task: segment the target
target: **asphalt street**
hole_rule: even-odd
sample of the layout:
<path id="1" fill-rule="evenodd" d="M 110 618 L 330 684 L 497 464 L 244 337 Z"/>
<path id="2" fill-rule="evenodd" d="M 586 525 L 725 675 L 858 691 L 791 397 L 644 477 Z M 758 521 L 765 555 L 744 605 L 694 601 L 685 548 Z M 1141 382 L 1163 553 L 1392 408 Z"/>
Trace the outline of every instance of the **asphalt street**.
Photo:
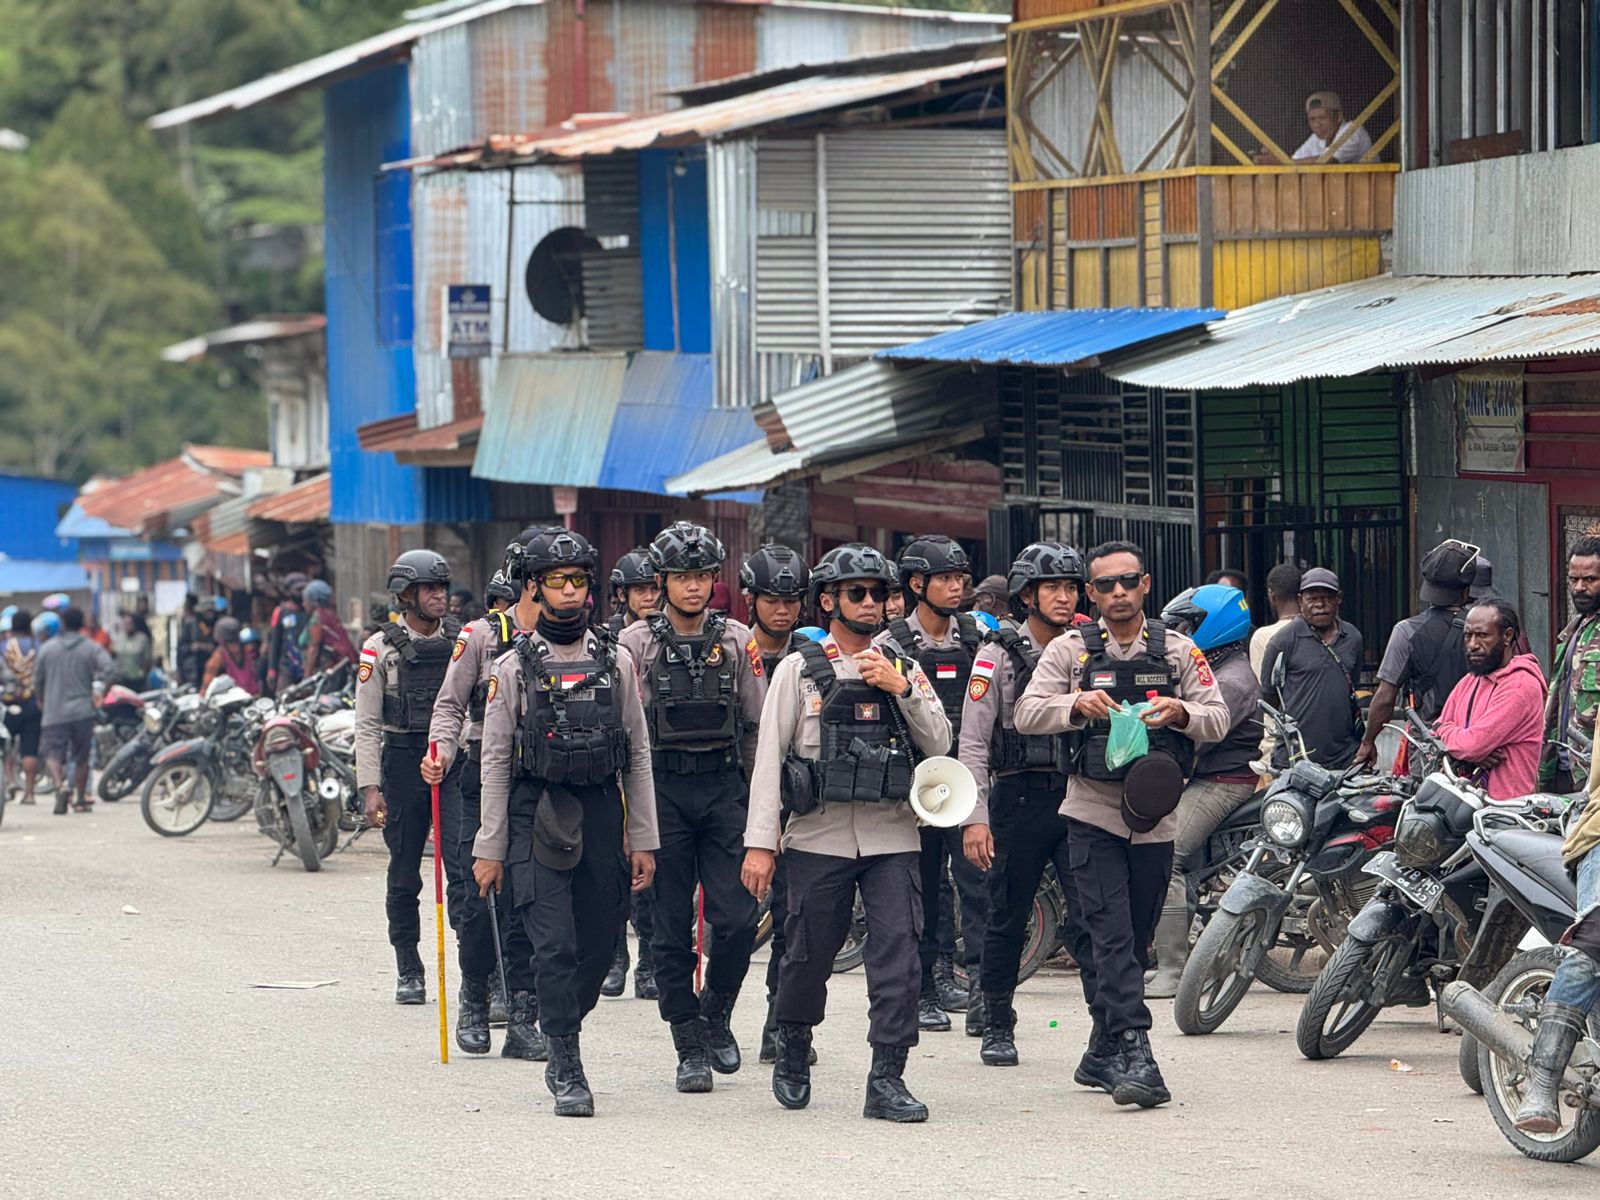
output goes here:
<path id="1" fill-rule="evenodd" d="M 1431 1009 L 1381 1019 L 1344 1058 L 1318 1065 L 1301 1059 L 1292 1040 L 1300 999 L 1255 989 L 1227 1029 L 1208 1038 L 1183 1038 L 1171 1025 L 1169 1002 L 1156 1003 L 1155 1047 L 1176 1101 L 1160 1111 L 1123 1110 L 1070 1082 L 1088 1028 L 1075 974 L 1046 970 L 1019 993 L 1019 1069 L 981 1068 L 975 1041 L 956 1032 L 926 1036 L 912 1055 L 906 1078 L 933 1113 L 925 1126 L 896 1127 L 860 1118 L 867 1059 L 864 975 L 834 976 L 828 1021 L 818 1030 L 813 1106 L 797 1114 L 778 1109 L 754 1052 L 763 1010 L 757 968 L 735 1018 L 747 1065 L 706 1096 L 679 1096 L 672 1088 L 674 1055 L 653 1003 L 604 999 L 585 1027 L 583 1050 L 599 1113 L 590 1121 L 555 1119 L 539 1066 L 498 1057 L 452 1056 L 439 1065 L 430 879 L 424 909 L 430 1004 L 398 1009 L 383 919 L 383 845 L 373 834 L 311 876 L 288 858 L 276 867 L 251 818 L 175 840 L 151 834 L 130 802 L 57 819 L 45 804 L 7 809 L 0 837 L 0 1197 L 408 1197 L 1009 1196 L 1183 1197 L 1468 1194 L 1494 1197 L 1584 1194 L 1600 1187 L 1600 1164 L 1559 1167 L 1529 1163 L 1507 1145 L 1455 1073 L 1457 1037 L 1436 1032 Z M 327 981 L 311 990 L 271 990 L 259 984 Z"/>

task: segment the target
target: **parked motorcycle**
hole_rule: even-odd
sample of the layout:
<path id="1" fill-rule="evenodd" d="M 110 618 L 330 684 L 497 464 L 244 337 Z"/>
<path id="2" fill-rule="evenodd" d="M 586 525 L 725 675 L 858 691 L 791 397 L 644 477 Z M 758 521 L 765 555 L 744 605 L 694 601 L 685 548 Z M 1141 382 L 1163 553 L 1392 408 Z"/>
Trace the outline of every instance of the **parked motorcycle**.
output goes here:
<path id="1" fill-rule="evenodd" d="M 1331 1058 L 1350 1048 L 1383 1008 L 1400 1004 L 1425 1008 L 1446 983 L 1459 977 L 1476 986 L 1486 983 L 1510 961 L 1530 923 L 1512 904 L 1490 904 L 1488 875 L 1473 859 L 1466 840 L 1476 813 L 1495 805 L 1482 789 L 1457 776 L 1443 747 L 1414 710 L 1407 709 L 1414 744 L 1420 744 L 1433 766 L 1396 820 L 1393 848 L 1373 854 L 1361 869 L 1379 880 L 1376 892 L 1351 923 L 1346 938 L 1324 968 L 1308 996 L 1295 1032 L 1298 1049 L 1309 1059 Z"/>
<path id="2" fill-rule="evenodd" d="M 92 740 L 93 760 L 104 769 L 111 763 L 122 746 L 135 737 L 145 726 L 142 719 L 142 712 L 149 699 L 162 695 L 160 691 L 138 693 L 121 684 L 108 687 L 95 713 L 96 722 Z M 134 790 L 130 788 L 111 799 L 118 799 Z"/>
<path id="3" fill-rule="evenodd" d="M 288 849 L 297 854 L 306 872 L 320 871 L 322 861 L 337 848 L 342 805 L 337 791 L 321 787 L 322 753 L 312 719 L 305 711 L 275 715 L 265 722 L 254 750 L 253 765 L 260 782 L 254 811 L 261 831 L 279 846 L 279 857 Z"/>
<path id="4" fill-rule="evenodd" d="M 355 777 L 355 716 L 347 669 L 337 668 L 313 677 L 285 694 L 279 701 L 285 712 L 303 711 L 309 720 L 308 728 L 316 742 L 318 764 L 313 783 L 321 796 L 338 800 L 340 808 L 339 830 L 358 834 L 367 828 L 362 801 Z"/>
<path id="5" fill-rule="evenodd" d="M 1299 724 L 1262 700 L 1261 707 L 1290 751 L 1291 766 L 1269 786 L 1261 803 L 1261 833 L 1248 844 L 1249 858 L 1235 875 L 1188 957 L 1175 997 L 1174 1020 L 1185 1035 L 1213 1033 L 1228 1019 L 1256 977 L 1278 976 L 1285 990 L 1305 991 L 1312 986 L 1322 965 L 1317 953 L 1334 954 L 1350 920 L 1377 888 L 1376 880 L 1363 874 L 1364 864 L 1390 840 L 1407 781 L 1376 777 L 1353 782 L 1354 765 L 1339 774 L 1308 760 Z"/>
<path id="6" fill-rule="evenodd" d="M 161 721 L 160 738 L 183 726 L 194 734 L 166 744 L 152 754 L 150 770 L 141 793 L 141 809 L 148 827 L 163 836 L 185 836 L 201 826 L 219 805 L 233 818 L 243 814 L 253 801 L 248 776 L 241 774 L 237 738 L 230 738 L 231 726 L 242 722 L 242 713 L 263 703 L 225 677 L 215 680 L 203 696 L 179 696 L 170 714 L 164 711 L 151 719 Z"/>

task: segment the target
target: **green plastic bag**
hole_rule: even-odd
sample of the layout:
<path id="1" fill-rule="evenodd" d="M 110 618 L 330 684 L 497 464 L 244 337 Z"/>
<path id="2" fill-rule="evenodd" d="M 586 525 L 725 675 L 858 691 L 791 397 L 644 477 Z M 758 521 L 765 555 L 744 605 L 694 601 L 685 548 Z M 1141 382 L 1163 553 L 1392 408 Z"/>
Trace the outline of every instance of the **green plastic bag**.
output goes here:
<path id="1" fill-rule="evenodd" d="M 1109 718 L 1110 726 L 1106 752 L 1106 765 L 1109 770 L 1117 771 L 1149 753 L 1148 729 L 1141 716 L 1152 707 L 1147 701 L 1134 704 L 1123 702 L 1121 706 L 1112 710 Z"/>

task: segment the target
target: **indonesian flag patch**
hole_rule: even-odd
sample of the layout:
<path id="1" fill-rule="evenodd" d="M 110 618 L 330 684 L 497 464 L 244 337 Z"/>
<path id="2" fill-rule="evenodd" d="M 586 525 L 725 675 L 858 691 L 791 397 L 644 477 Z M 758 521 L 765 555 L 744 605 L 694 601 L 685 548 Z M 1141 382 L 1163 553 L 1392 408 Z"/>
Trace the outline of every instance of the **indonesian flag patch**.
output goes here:
<path id="1" fill-rule="evenodd" d="M 990 687 L 993 674 L 999 664 L 996 660 L 980 654 L 975 661 L 969 685 L 968 693 L 970 700 L 979 701 L 983 699 Z"/>
<path id="2" fill-rule="evenodd" d="M 937 679 L 941 681 L 957 679 L 959 672 L 958 667 L 954 664 L 937 664 L 935 673 Z"/>

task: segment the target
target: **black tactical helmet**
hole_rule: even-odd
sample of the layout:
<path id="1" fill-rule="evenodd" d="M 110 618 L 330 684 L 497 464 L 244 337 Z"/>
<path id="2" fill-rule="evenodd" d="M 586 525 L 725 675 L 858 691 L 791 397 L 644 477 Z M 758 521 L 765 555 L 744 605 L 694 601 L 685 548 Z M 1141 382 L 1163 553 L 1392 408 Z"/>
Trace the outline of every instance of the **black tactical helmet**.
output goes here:
<path id="1" fill-rule="evenodd" d="M 970 559 L 959 543 L 942 535 L 921 535 L 912 539 L 903 549 L 898 560 L 900 578 L 907 581 L 912 573 L 930 575 L 953 571 L 971 574 Z"/>
<path id="2" fill-rule="evenodd" d="M 485 608 L 492 607 L 492 601 L 497 598 L 509 601 L 514 601 L 518 598 L 515 589 L 508 583 L 503 568 L 494 572 L 485 590 Z"/>
<path id="3" fill-rule="evenodd" d="M 786 546 L 770 544 L 756 550 L 745 559 L 739 574 L 741 588 L 753 595 L 760 594 L 785 598 L 804 598 L 809 585 L 810 572 L 805 562 L 798 553 Z"/>
<path id="4" fill-rule="evenodd" d="M 678 521 L 661 531 L 651 543 L 648 550 L 650 561 L 657 574 L 663 574 L 694 571 L 717 571 L 725 559 L 726 553 L 724 546 L 707 528 L 687 521 Z"/>
<path id="5" fill-rule="evenodd" d="M 1044 540 L 1032 543 L 1022 549 L 1009 569 L 1006 582 L 1008 597 L 1016 599 L 1026 584 L 1055 579 L 1070 580 L 1082 585 L 1086 577 L 1086 564 L 1077 550 L 1061 542 Z"/>
<path id="6" fill-rule="evenodd" d="M 397 597 L 414 583 L 435 583 L 448 586 L 451 581 L 450 567 L 442 556 L 430 550 L 420 549 L 403 552 L 389 569 L 386 585 L 387 592 Z"/>
<path id="7" fill-rule="evenodd" d="M 895 577 L 892 565 L 877 549 L 860 544 L 847 544 L 829 551 L 821 558 L 810 574 L 810 589 L 812 602 L 827 588 L 845 581 L 866 579 L 879 580 L 892 586 Z"/>
<path id="8" fill-rule="evenodd" d="M 508 545 L 502 571 L 507 581 L 520 591 L 528 581 L 548 571 L 560 568 L 585 568 L 592 572 L 597 568 L 597 556 L 593 548 L 582 535 L 560 526 L 552 526 L 539 529 Z"/>
<path id="9" fill-rule="evenodd" d="M 610 574 L 610 584 L 614 591 L 630 586 L 645 584 L 653 585 L 656 581 L 656 575 L 647 549 L 639 546 L 625 554 L 618 560 Z"/>

